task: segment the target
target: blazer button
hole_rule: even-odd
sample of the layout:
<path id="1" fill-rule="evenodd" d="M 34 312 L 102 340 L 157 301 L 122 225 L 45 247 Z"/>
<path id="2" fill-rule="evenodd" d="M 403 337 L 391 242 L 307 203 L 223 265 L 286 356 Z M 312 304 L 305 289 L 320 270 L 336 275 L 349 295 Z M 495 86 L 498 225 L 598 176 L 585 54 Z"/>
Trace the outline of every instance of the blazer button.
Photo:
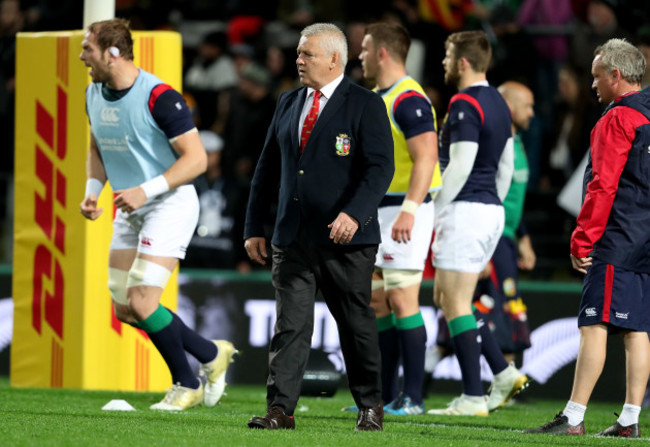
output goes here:
<path id="1" fill-rule="evenodd" d="M 300 175 L 304 175 L 304 170 L 299 170 L 298 173 Z"/>

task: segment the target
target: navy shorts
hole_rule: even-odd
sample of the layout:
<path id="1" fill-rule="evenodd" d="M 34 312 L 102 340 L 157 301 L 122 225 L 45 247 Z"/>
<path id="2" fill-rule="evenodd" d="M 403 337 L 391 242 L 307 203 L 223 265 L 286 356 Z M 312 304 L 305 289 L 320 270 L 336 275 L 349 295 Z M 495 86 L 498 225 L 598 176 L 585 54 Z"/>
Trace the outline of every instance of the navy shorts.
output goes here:
<path id="1" fill-rule="evenodd" d="M 606 324 L 617 329 L 645 332 L 650 332 L 650 275 L 646 273 L 638 273 L 608 264 L 602 260 L 594 259 L 585 276 L 578 320 L 578 327 L 599 324 Z"/>

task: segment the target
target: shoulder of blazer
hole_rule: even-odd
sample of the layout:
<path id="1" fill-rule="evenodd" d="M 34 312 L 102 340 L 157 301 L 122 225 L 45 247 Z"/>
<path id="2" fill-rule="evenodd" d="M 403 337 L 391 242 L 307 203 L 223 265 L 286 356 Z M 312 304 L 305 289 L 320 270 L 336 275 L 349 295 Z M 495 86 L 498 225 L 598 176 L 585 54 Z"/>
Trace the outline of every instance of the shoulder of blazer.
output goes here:
<path id="1" fill-rule="evenodd" d="M 287 101 L 291 101 L 300 96 L 300 94 L 307 88 L 303 86 L 304 87 L 299 87 L 295 89 L 285 92 L 280 95 L 278 99 L 278 103 L 287 102 Z"/>
<path id="2" fill-rule="evenodd" d="M 349 95 L 354 96 L 356 101 L 360 100 L 365 101 L 371 100 L 375 97 L 380 98 L 376 93 L 364 87 L 350 81 L 349 86 Z"/>

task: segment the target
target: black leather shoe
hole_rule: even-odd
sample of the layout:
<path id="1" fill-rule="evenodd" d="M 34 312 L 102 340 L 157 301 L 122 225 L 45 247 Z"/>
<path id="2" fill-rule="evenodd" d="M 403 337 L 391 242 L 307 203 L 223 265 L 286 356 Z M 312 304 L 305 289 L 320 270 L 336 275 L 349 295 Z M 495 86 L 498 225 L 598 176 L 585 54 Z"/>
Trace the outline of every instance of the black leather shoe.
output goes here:
<path id="1" fill-rule="evenodd" d="M 383 406 L 380 404 L 379 406 L 371 408 L 365 408 L 359 409 L 357 419 L 356 430 L 363 431 L 383 431 Z"/>
<path id="2" fill-rule="evenodd" d="M 281 429 L 295 429 L 295 421 L 293 416 L 287 416 L 282 408 L 278 407 L 272 407 L 268 409 L 267 414 L 263 417 L 252 417 L 248 423 L 248 427 L 252 429 L 268 429 L 272 430 Z"/>

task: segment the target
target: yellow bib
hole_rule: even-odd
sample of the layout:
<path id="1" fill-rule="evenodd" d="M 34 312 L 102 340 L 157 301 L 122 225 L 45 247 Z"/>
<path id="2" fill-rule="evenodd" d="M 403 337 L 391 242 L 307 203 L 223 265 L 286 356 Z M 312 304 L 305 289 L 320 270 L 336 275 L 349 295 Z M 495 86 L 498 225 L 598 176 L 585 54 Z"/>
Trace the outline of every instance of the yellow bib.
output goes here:
<path id="1" fill-rule="evenodd" d="M 430 102 L 421 86 L 413 79 L 409 75 L 400 80 L 381 96 L 385 102 L 390 120 L 391 128 L 394 144 L 394 151 L 395 173 L 392 181 L 388 189 L 387 194 L 404 194 L 408 192 L 413 165 L 413 161 L 409 153 L 405 137 L 395 120 L 393 113 L 393 108 L 395 100 L 404 93 L 410 91 L 414 91 L 419 93 L 430 103 Z M 431 192 L 441 188 L 442 184 L 439 163 L 436 164 L 429 190 Z M 433 115 L 434 127 L 437 132 L 436 123 L 436 114 L 432 105 L 431 110 Z"/>

